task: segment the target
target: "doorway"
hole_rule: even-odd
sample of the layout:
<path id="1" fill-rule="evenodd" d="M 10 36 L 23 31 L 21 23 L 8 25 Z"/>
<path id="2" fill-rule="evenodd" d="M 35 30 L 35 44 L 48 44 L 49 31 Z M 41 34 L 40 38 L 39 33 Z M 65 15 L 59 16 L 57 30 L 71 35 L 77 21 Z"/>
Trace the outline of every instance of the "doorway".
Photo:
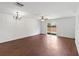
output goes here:
<path id="1" fill-rule="evenodd" d="M 55 23 L 47 23 L 47 34 L 54 35 L 56 35 L 56 30 L 57 28 Z"/>

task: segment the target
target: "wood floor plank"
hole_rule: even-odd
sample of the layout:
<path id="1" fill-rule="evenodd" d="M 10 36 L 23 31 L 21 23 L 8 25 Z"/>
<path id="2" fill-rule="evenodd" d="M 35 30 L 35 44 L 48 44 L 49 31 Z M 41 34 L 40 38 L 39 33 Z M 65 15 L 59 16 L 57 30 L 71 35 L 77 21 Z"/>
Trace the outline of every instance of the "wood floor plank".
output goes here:
<path id="1" fill-rule="evenodd" d="M 54 35 L 38 35 L 34 36 L 23 38 L 16 40 L 3 43 L 0 43 L 0 55 L 3 56 L 77 56 L 78 54 L 77 49 L 75 44 L 75 40 L 68 38 L 58 37 Z"/>

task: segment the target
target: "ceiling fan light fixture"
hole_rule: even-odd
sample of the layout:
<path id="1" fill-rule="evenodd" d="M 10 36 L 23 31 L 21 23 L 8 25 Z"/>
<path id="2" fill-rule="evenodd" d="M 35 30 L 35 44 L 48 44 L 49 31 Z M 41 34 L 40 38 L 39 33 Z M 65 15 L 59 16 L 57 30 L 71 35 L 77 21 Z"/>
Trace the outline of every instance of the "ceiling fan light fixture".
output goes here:
<path id="1" fill-rule="evenodd" d="M 42 15 L 40 20 L 43 21 L 45 21 L 49 19 L 47 18 L 46 18 L 43 16 Z"/>
<path id="2" fill-rule="evenodd" d="M 21 20 L 22 18 L 22 14 L 21 16 L 20 12 L 17 11 L 15 16 L 12 17 L 17 20 Z"/>
<path id="3" fill-rule="evenodd" d="M 45 21 L 43 18 L 41 21 Z"/>

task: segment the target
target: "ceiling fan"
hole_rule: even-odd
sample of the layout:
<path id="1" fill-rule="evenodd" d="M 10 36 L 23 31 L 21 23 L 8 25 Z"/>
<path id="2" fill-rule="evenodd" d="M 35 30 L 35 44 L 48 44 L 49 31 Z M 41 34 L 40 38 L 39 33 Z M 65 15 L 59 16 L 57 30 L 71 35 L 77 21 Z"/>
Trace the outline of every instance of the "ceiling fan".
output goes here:
<path id="1" fill-rule="evenodd" d="M 21 3 L 19 2 L 16 2 L 16 5 L 21 7 L 25 6 Z"/>
<path id="2" fill-rule="evenodd" d="M 40 20 L 43 21 L 49 20 L 48 19 L 48 18 L 44 16 L 41 16 Z"/>
<path id="3" fill-rule="evenodd" d="M 17 14 L 12 17 L 17 20 L 23 19 L 22 18 L 23 16 L 21 11 L 17 11 L 16 13 Z M 24 5 L 22 3 L 18 2 L 16 2 L 16 6 L 19 7 L 23 7 Z"/>

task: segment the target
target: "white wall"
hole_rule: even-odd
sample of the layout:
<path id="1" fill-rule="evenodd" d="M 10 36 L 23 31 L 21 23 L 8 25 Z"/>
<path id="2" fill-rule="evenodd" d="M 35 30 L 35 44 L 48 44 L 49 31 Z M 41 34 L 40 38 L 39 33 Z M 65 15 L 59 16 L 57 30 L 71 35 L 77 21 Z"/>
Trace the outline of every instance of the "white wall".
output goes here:
<path id="1" fill-rule="evenodd" d="M 42 21 L 40 22 L 41 28 L 40 33 L 43 34 L 47 34 L 47 22 L 46 21 Z"/>
<path id="2" fill-rule="evenodd" d="M 75 27 L 75 40 L 78 52 L 79 54 L 79 5 L 78 8 L 76 11 L 76 18 L 75 16 L 76 21 L 75 24 L 76 22 Z"/>
<path id="3" fill-rule="evenodd" d="M 38 20 L 31 17 L 25 17 L 21 20 L 17 20 L 13 19 L 13 16 L 12 15 L 4 14 L 0 14 L 0 43 L 3 42 L 4 42 L 16 39 L 20 38 L 25 37 L 36 35 L 40 33 L 40 24 Z"/>
<path id="4" fill-rule="evenodd" d="M 60 18 L 52 20 L 54 19 L 50 20 L 46 21 L 48 22 L 52 22 L 56 23 L 57 29 L 57 35 L 60 36 L 72 38 L 75 38 L 75 17 L 67 17 L 63 18 Z"/>
<path id="5" fill-rule="evenodd" d="M 77 40 L 75 40 L 78 52 L 79 54 L 79 15 L 77 15 L 76 17 L 76 21 L 75 24 L 76 22 L 75 29 L 75 39 Z"/>

